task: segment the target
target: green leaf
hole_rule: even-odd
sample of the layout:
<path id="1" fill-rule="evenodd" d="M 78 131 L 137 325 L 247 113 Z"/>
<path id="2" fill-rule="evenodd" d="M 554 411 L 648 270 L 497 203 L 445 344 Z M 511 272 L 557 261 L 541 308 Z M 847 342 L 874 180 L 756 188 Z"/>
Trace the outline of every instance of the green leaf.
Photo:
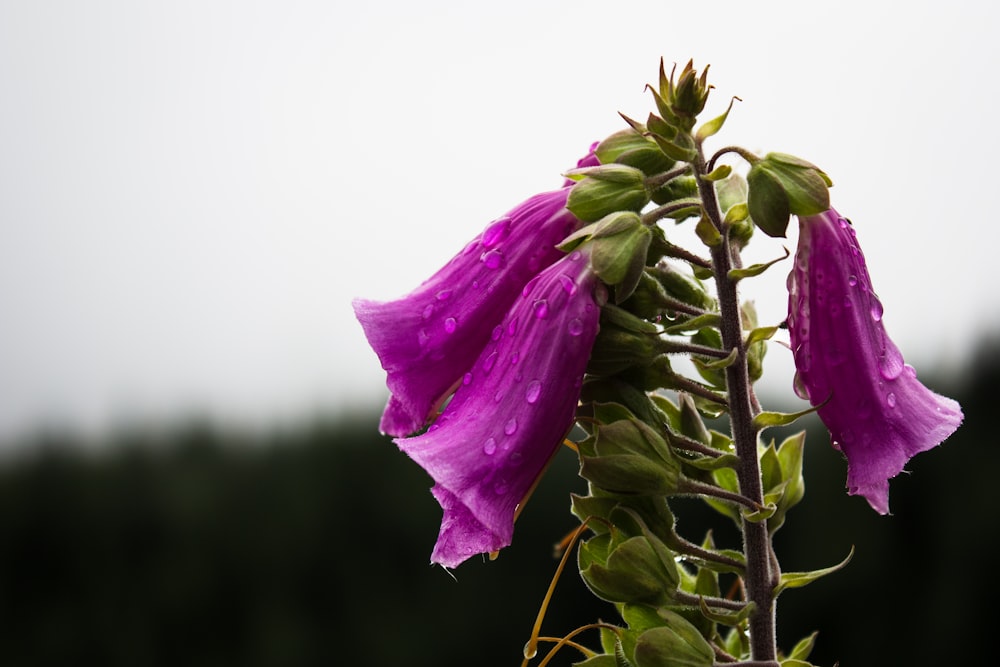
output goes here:
<path id="1" fill-rule="evenodd" d="M 799 641 L 788 655 L 786 659 L 803 661 L 807 659 L 812 651 L 818 632 L 813 632 L 813 633 Z"/>
<path id="2" fill-rule="evenodd" d="M 643 456 L 632 454 L 618 454 L 592 457 L 581 456 L 581 464 L 580 475 L 597 486 L 607 491 L 624 494 L 667 495 L 676 491 L 677 485 L 677 473 Z"/>
<path id="3" fill-rule="evenodd" d="M 746 339 L 745 344 L 748 347 L 758 342 L 768 340 L 774 336 L 780 328 L 777 326 L 769 326 L 756 328 L 750 331 Z"/>
<path id="4" fill-rule="evenodd" d="M 727 275 L 732 280 L 739 280 L 744 278 L 756 276 L 761 274 L 773 265 L 790 257 L 790 251 L 784 247 L 785 255 L 769 262 L 761 264 L 755 264 L 745 268 L 729 270 Z"/>
<path id="5" fill-rule="evenodd" d="M 677 324 L 664 328 L 663 333 L 669 335 L 674 335 L 689 332 L 697 331 L 705 327 L 718 327 L 721 322 L 721 316 L 716 313 L 706 313 Z"/>
<path id="6" fill-rule="evenodd" d="M 790 572 L 782 573 L 779 585 L 775 588 L 774 595 L 776 597 L 786 589 L 803 587 L 817 580 L 822 577 L 838 571 L 847 565 L 853 556 L 854 548 L 852 547 L 847 557 L 842 561 L 836 565 L 830 567 L 812 571 L 802 572 Z"/>
<path id="7" fill-rule="evenodd" d="M 711 172 L 702 176 L 701 178 L 706 181 L 713 182 L 725 179 L 732 173 L 732 167 L 728 165 L 720 165 Z"/>
<path id="8" fill-rule="evenodd" d="M 692 362 L 701 369 L 706 370 L 722 370 L 732 365 L 736 360 L 738 356 L 738 348 L 734 348 L 727 357 L 710 362 L 706 362 L 699 358 L 692 357 Z"/>
<path id="9" fill-rule="evenodd" d="M 769 412 L 762 412 L 755 416 L 752 422 L 753 426 L 758 430 L 776 426 L 782 426 L 790 424 L 802 417 L 818 410 L 820 406 L 815 406 L 799 412 L 793 413 Z"/>
<path id="10" fill-rule="evenodd" d="M 726 111 L 721 115 L 707 122 L 700 126 L 696 133 L 695 139 L 698 144 L 702 143 L 705 139 L 717 133 L 723 126 L 732 108 L 734 101 L 741 99 L 734 96 L 730 101 Z"/>
<path id="11" fill-rule="evenodd" d="M 649 629 L 640 635 L 636 643 L 634 655 L 636 667 L 711 667 L 714 663 L 714 651 L 697 628 L 678 614 L 665 610 L 660 612 L 667 622 L 666 626 Z"/>
<path id="12" fill-rule="evenodd" d="M 703 214 L 696 225 L 695 231 L 700 240 L 708 247 L 715 247 L 721 244 L 723 240 L 722 234 L 718 230 L 707 215 Z"/>
<path id="13" fill-rule="evenodd" d="M 747 203 L 740 203 L 734 205 L 726 211 L 724 221 L 728 226 L 746 220 L 749 216 L 749 209 Z"/>

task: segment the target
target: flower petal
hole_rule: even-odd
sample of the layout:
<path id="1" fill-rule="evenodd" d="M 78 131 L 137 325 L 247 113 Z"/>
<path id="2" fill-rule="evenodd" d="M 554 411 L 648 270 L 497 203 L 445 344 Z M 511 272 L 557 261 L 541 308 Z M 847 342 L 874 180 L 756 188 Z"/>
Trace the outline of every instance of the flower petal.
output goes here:
<path id="1" fill-rule="evenodd" d="M 431 561 L 453 568 L 473 554 L 495 551 L 511 543 L 515 508 L 523 501 L 573 423 L 584 372 L 597 333 L 600 308 L 597 301 L 604 289 L 594 276 L 587 254 L 576 251 L 546 269 L 526 286 L 474 364 L 443 413 L 424 434 L 408 439 L 396 438 L 396 444 L 427 471 L 435 481 L 434 493 L 444 512 L 441 530 Z"/>
<path id="2" fill-rule="evenodd" d="M 578 226 L 578 220 L 565 209 L 569 188 L 562 189 L 534 196 L 493 222 L 440 270 L 407 296 L 386 303 L 358 299 L 353 302 L 354 309 L 368 339 L 387 373 L 387 385 L 392 393 L 379 426 L 384 433 L 401 436 L 421 429 L 439 402 L 447 396 L 489 341 L 495 327 L 527 281 L 540 270 L 558 259 L 563 254 L 554 247 Z"/>
<path id="3" fill-rule="evenodd" d="M 819 215 L 800 217 L 800 233 L 794 268 L 789 276 L 789 332 L 797 371 L 796 388 L 813 405 L 820 405 L 818 414 L 830 432 L 834 446 L 844 452 L 848 462 L 848 493 L 865 497 L 874 510 L 888 514 L 888 479 L 900 473 L 911 456 L 936 446 L 957 429 L 963 417 L 958 403 L 932 392 L 916 379 L 916 374 L 884 330 L 882 305 L 872 288 L 865 260 L 851 223 L 832 209 Z"/>

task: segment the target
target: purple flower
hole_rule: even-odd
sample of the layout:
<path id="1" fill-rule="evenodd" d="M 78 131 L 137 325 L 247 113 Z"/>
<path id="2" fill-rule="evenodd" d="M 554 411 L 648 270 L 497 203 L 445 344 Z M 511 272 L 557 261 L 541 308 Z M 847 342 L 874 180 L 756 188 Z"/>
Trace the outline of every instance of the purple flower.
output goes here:
<path id="1" fill-rule="evenodd" d="M 534 196 L 491 223 L 451 261 L 411 293 L 395 301 L 379 302 L 357 299 L 353 303 L 356 314 L 387 375 L 387 385 L 391 393 L 380 424 L 382 432 L 401 437 L 420 430 L 441 401 L 448 396 L 489 341 L 491 333 L 524 286 L 537 273 L 563 255 L 554 246 L 576 229 L 580 223 L 565 207 L 570 188 L 564 188 Z"/>
<path id="2" fill-rule="evenodd" d="M 882 320 L 883 308 L 872 288 L 866 264 L 852 224 L 832 209 L 818 215 L 800 217 L 800 234 L 794 267 L 788 278 L 789 298 L 788 324 L 796 369 L 796 391 L 813 405 L 819 405 L 818 414 L 830 432 L 832 442 L 848 459 L 848 493 L 865 497 L 875 511 L 888 514 L 888 479 L 897 475 L 912 456 L 936 446 L 955 431 L 964 417 L 956 401 L 933 393 L 917 380 L 914 368 L 904 363 L 901 353 L 886 334 Z"/>
<path id="3" fill-rule="evenodd" d="M 599 305 L 606 296 L 590 265 L 589 253 L 576 251 L 545 269 L 524 287 L 505 318 L 493 327 L 487 342 L 444 411 L 425 433 L 409 439 L 396 438 L 397 445 L 427 471 L 436 483 L 431 491 L 444 510 L 440 533 L 430 560 L 452 568 L 474 554 L 497 551 L 511 543 L 515 510 L 525 499 L 573 423 L 586 365 L 598 330 Z"/>

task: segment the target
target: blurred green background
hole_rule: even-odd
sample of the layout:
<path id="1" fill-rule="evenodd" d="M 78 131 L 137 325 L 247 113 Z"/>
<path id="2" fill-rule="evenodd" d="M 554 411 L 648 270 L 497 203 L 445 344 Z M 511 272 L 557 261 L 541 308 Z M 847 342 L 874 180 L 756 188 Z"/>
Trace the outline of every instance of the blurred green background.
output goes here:
<path id="1" fill-rule="evenodd" d="M 244 434 L 196 421 L 166 429 L 124 429 L 100 444 L 53 430 L 4 446 L 0 472 L 0 665 L 209 665 L 516 665 L 555 565 L 551 547 L 576 524 L 568 511 L 568 492 L 584 490 L 571 451 L 562 451 L 517 525 L 514 545 L 493 562 L 474 559 L 450 574 L 427 563 L 441 515 L 429 492 L 430 479 L 376 431 L 377 409 L 369 413 L 267 433 Z M 994 626 L 987 607 L 998 592 L 989 561 L 1000 549 L 992 491 L 999 458 L 989 418 L 1000 382 L 1000 352 L 994 347 L 977 355 L 976 367 L 957 383 L 927 382 L 962 402 L 967 422 L 943 447 L 917 457 L 891 487 L 892 517 L 878 517 L 863 500 L 844 495 L 845 465 L 811 421 L 806 456 L 807 495 L 777 536 L 777 550 L 785 570 L 815 569 L 840 561 L 854 545 L 855 559 L 846 569 L 805 589 L 786 592 L 779 601 L 780 642 L 787 650 L 800 636 L 819 630 L 813 661 L 826 665 L 901 665 L 979 664 Z M 572 569 L 559 583 L 542 632 L 556 636 L 598 618 L 616 620 L 612 607 L 591 597 Z M 697 540 L 710 525 L 722 545 L 732 546 L 735 532 L 703 511 L 695 500 L 678 508 L 680 532 Z M 567 650 L 551 664 L 569 664 L 580 656 Z"/>

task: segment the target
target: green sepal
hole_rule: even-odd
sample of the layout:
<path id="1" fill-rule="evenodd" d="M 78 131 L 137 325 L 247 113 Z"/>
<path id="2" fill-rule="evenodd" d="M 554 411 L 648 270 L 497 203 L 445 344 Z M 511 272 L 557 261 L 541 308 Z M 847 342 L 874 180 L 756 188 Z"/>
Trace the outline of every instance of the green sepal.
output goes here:
<path id="1" fill-rule="evenodd" d="M 732 167 L 728 165 L 720 165 L 711 172 L 702 176 L 701 178 L 706 181 L 713 182 L 725 179 L 732 173 Z"/>
<path id="2" fill-rule="evenodd" d="M 696 197 L 698 193 L 698 188 L 697 179 L 690 175 L 686 176 L 678 176 L 652 192 L 652 199 L 656 204 L 661 205 L 666 203 L 689 198 Z M 668 217 L 678 221 L 686 218 L 690 214 L 686 214 L 682 211 L 671 213 Z M 662 155 L 658 148 L 658 152 Z"/>
<path id="3" fill-rule="evenodd" d="M 741 222 L 748 219 L 749 215 L 749 208 L 746 203 L 740 203 L 734 205 L 727 210 L 724 219 L 724 224 L 731 225 Z"/>
<path id="4" fill-rule="evenodd" d="M 660 329 L 654 324 L 642 319 L 625 309 L 610 303 L 606 303 L 602 308 L 602 327 L 607 323 L 612 323 L 626 330 L 638 333 L 649 334 L 656 334 Z"/>
<path id="5" fill-rule="evenodd" d="M 780 582 L 774 591 L 774 597 L 777 597 L 780 593 L 789 588 L 797 588 L 805 586 L 825 576 L 836 572 L 842 569 L 849 563 L 853 556 L 854 552 L 853 545 L 848 555 L 842 562 L 833 566 L 817 570 L 804 572 L 786 572 L 781 574 Z"/>
<path id="6" fill-rule="evenodd" d="M 677 161 L 690 162 L 698 155 L 695 149 L 680 145 L 675 142 L 688 136 L 684 134 L 678 134 L 675 140 L 673 141 L 653 133 L 652 137 L 662 152 L 668 157 Z"/>
<path id="7" fill-rule="evenodd" d="M 574 667 L 622 667 L 614 655 L 606 654 L 599 655 L 596 655 L 577 663 L 573 663 Z"/>
<path id="8" fill-rule="evenodd" d="M 609 520 L 610 513 L 618 504 L 618 499 L 610 496 L 600 496 L 571 494 L 571 512 L 582 521 L 594 518 Z M 603 521 L 590 521 L 587 528 L 597 535 L 606 534 L 611 528 Z"/>
<path id="9" fill-rule="evenodd" d="M 710 608 L 703 598 L 699 598 L 699 608 L 703 616 L 711 622 L 720 624 L 732 627 L 741 625 L 747 620 L 756 607 L 752 602 L 748 603 L 745 607 L 737 611 L 733 611 Z"/>
<path id="10" fill-rule="evenodd" d="M 649 457 L 653 453 L 663 464 L 678 471 L 679 466 L 666 441 L 647 424 L 636 419 L 619 419 L 611 423 L 599 425 L 596 430 L 597 441 L 596 446 L 597 453 L 602 456 L 613 454 L 637 454 Z"/>
<path id="11" fill-rule="evenodd" d="M 737 476 L 734 469 L 728 467 L 724 467 L 712 471 L 712 476 L 716 485 L 724 489 L 733 493 L 739 493 L 739 488 Z M 705 496 L 704 501 L 718 513 L 731 519 L 739 525 L 741 521 L 741 516 L 740 512 L 733 504 Z"/>
<path id="12" fill-rule="evenodd" d="M 649 269 L 649 273 L 660 283 L 668 295 L 682 302 L 707 311 L 714 310 L 716 306 L 716 300 L 708 294 L 700 280 L 690 277 L 667 264 L 662 264 Z"/>
<path id="13" fill-rule="evenodd" d="M 646 630 L 637 638 L 634 653 L 634 660 L 636 667 L 713 667 L 715 652 L 696 627 L 677 613 L 662 609 L 659 614 L 665 618 L 666 625 Z"/>
<path id="14" fill-rule="evenodd" d="M 788 197 L 791 214 L 799 215 L 814 215 L 830 209 L 829 192 L 828 188 L 832 186 L 832 182 L 826 174 L 815 165 L 792 155 L 780 153 L 768 153 L 763 159 L 780 179 Z"/>
<path id="15" fill-rule="evenodd" d="M 752 511 L 748 508 L 741 508 L 741 516 L 748 522 L 755 523 L 767 520 L 773 516 L 777 510 L 776 504 L 772 502 L 765 502 L 764 506 L 757 510 Z"/>
<path id="16" fill-rule="evenodd" d="M 723 240 L 722 235 L 708 216 L 703 213 L 695 227 L 695 233 L 706 247 L 715 247 L 721 244 Z"/>
<path id="17" fill-rule="evenodd" d="M 703 420 L 691 396 L 685 392 L 678 395 L 678 402 L 680 409 L 680 426 L 679 431 L 682 435 L 706 445 L 711 445 L 712 437 Z"/>
<path id="18" fill-rule="evenodd" d="M 692 362 L 701 370 L 705 370 L 716 371 L 726 369 L 734 363 L 738 357 L 739 350 L 734 348 L 727 357 L 709 362 L 703 361 L 703 358 L 692 357 Z"/>
<path id="19" fill-rule="evenodd" d="M 574 185 L 568 196 L 566 207 L 579 219 L 588 222 L 592 222 L 619 211 L 638 211 L 650 201 L 650 194 L 645 183 L 645 174 L 640 170 L 626 165 L 616 164 L 604 164 L 597 166 L 567 171 L 566 176 L 572 179 L 582 177 L 580 181 Z"/>
<path id="20" fill-rule="evenodd" d="M 748 192 L 748 206 L 750 215 L 756 226 L 772 237 L 785 237 L 791 213 L 788 196 L 784 189 L 778 176 L 770 171 L 764 162 L 757 162 L 750 170 L 747 176 Z"/>
<path id="21" fill-rule="evenodd" d="M 734 206 L 746 203 L 748 194 L 748 188 L 746 180 L 739 173 L 733 173 L 727 178 L 721 181 L 715 183 L 715 188 L 719 206 L 722 211 L 727 212 Z"/>
<path id="22" fill-rule="evenodd" d="M 700 126 L 695 135 L 695 139 L 698 144 L 702 143 L 705 139 L 717 133 L 723 126 L 732 108 L 734 101 L 741 99 L 734 96 L 730 101 L 729 105 L 723 114 L 707 122 Z"/>
<path id="23" fill-rule="evenodd" d="M 802 639 L 796 644 L 788 655 L 786 660 L 792 660 L 805 661 L 809 656 L 813 649 L 818 632 L 812 632 L 809 636 Z M 783 660 L 782 664 L 786 664 Z"/>
<path id="24" fill-rule="evenodd" d="M 744 278 L 753 277 L 761 274 L 775 264 L 786 259 L 790 256 L 790 251 L 784 247 L 785 255 L 765 263 L 758 263 L 745 268 L 734 269 L 730 269 L 727 274 L 730 280 L 736 281 Z"/>
<path id="25" fill-rule="evenodd" d="M 758 342 L 769 340 L 776 334 L 780 327 L 776 326 L 768 326 L 766 327 L 758 327 L 751 330 L 746 337 L 745 344 L 748 347 Z"/>
<path id="26" fill-rule="evenodd" d="M 689 332 L 697 331 L 705 327 L 718 327 L 721 323 L 721 316 L 717 313 L 705 313 L 680 323 L 673 325 L 664 328 L 663 333 L 669 335 L 674 335 Z"/>

